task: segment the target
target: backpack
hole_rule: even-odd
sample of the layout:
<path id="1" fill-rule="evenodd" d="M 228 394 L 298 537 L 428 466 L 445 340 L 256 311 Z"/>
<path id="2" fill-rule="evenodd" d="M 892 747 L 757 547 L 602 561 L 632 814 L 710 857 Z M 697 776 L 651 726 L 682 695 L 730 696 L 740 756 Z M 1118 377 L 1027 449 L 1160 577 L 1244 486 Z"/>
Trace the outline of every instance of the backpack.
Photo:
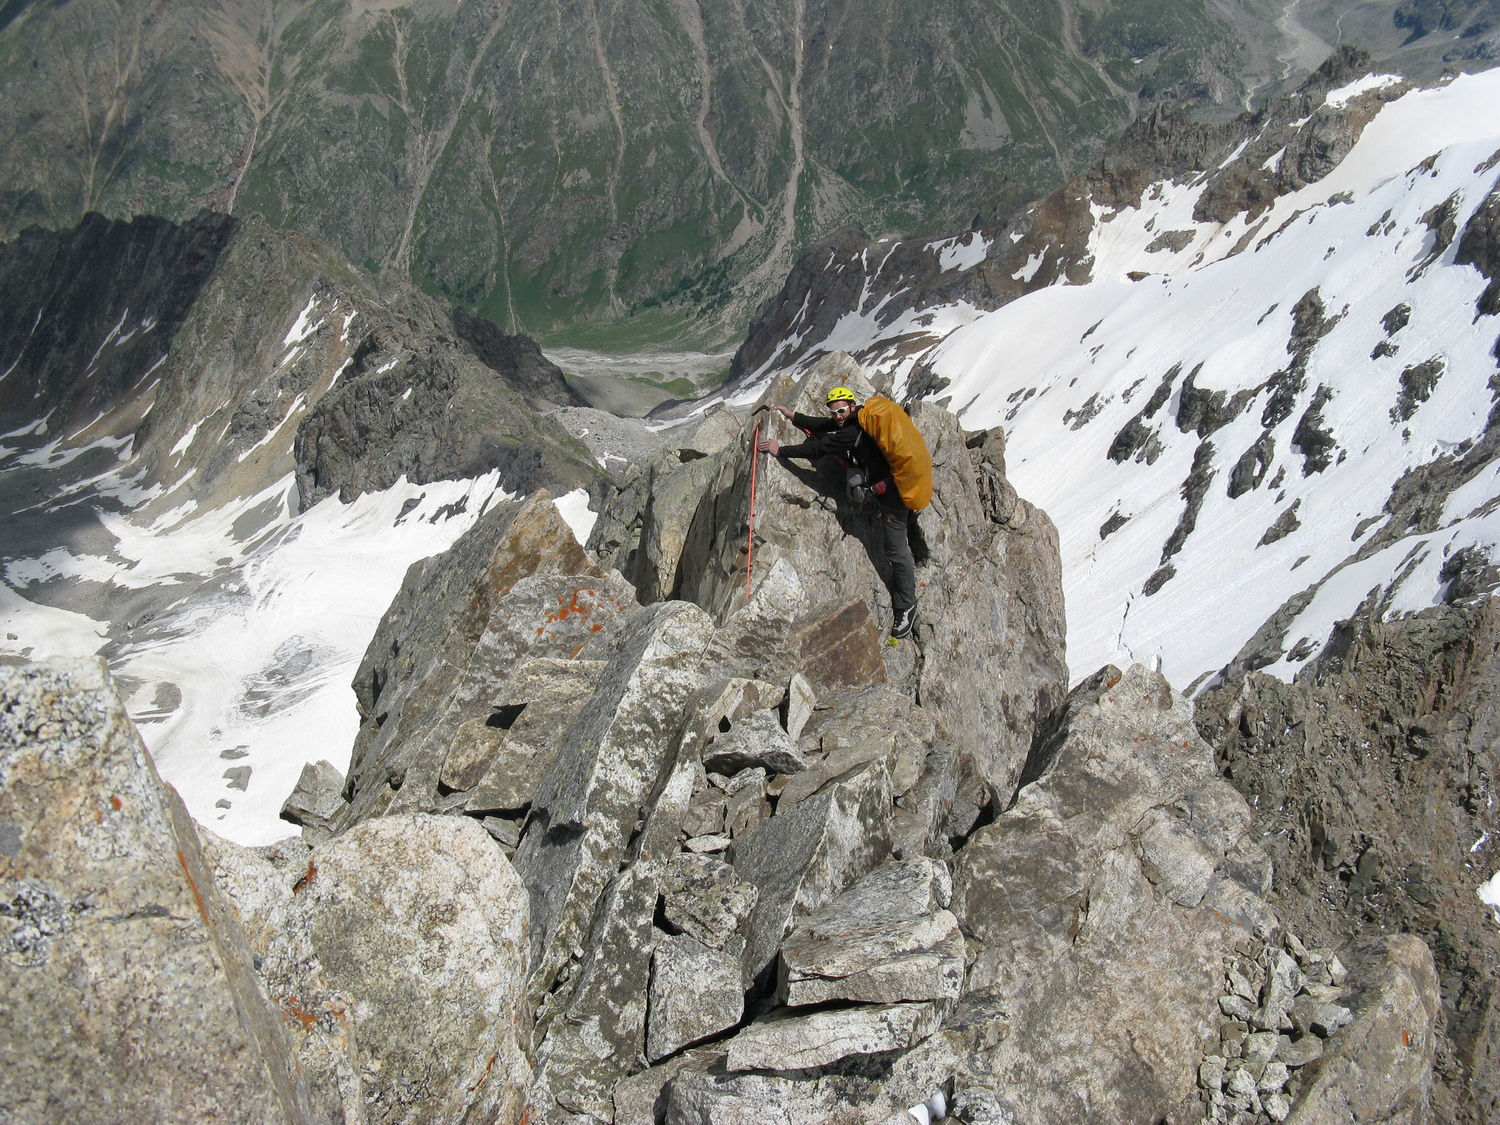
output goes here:
<path id="1" fill-rule="evenodd" d="M 859 425 L 877 444 L 889 464 L 903 503 L 913 512 L 924 510 L 931 500 L 933 490 L 931 457 L 923 437 L 905 410 L 892 400 L 878 395 L 869 397 L 858 413 Z"/>

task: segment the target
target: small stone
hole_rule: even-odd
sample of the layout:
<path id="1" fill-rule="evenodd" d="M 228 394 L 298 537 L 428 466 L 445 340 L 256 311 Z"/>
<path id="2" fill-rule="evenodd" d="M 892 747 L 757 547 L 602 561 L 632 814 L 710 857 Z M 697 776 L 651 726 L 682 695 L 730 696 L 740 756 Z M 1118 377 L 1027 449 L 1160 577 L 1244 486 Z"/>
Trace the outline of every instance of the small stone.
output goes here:
<path id="1" fill-rule="evenodd" d="M 1305 994 L 1322 1003 L 1335 1004 L 1342 998 L 1343 990 L 1336 986 L 1310 983 L 1305 987 Z"/>
<path id="2" fill-rule="evenodd" d="M 744 769 L 760 767 L 770 773 L 794 774 L 806 769 L 807 760 L 781 725 L 775 708 L 763 708 L 733 723 L 729 732 L 718 734 L 704 751 L 703 762 L 706 771 L 734 774 Z"/>
<path id="3" fill-rule="evenodd" d="M 521 822 L 495 816 L 487 816 L 482 819 L 481 824 L 491 836 L 503 845 L 513 850 L 519 843 L 521 832 Z"/>
<path id="4" fill-rule="evenodd" d="M 1232 1099 L 1247 1098 L 1255 1093 L 1256 1083 L 1252 1075 L 1243 1066 L 1237 1066 L 1228 1073 L 1224 1088 Z M 1244 1108 L 1244 1105 L 1236 1105 L 1236 1108 Z"/>
<path id="5" fill-rule="evenodd" d="M 1257 1083 L 1257 1089 L 1263 1093 L 1268 1093 L 1278 1091 L 1286 1085 L 1289 1077 L 1288 1069 L 1284 1063 L 1278 1060 L 1274 1060 L 1266 1064 Z"/>
<path id="6" fill-rule="evenodd" d="M 1326 986 L 1332 984 L 1332 977 L 1329 965 L 1325 962 L 1310 962 L 1303 967 L 1308 976 L 1309 986 L 1316 985 Z"/>
<path id="7" fill-rule="evenodd" d="M 686 1044 L 736 1025 L 743 1013 L 743 993 L 738 960 L 685 934 L 662 937 L 653 956 L 649 994 L 647 1052 L 654 1062 Z"/>
<path id="8" fill-rule="evenodd" d="M 721 792 L 713 788 L 706 788 L 694 796 L 683 822 L 683 830 L 688 838 L 722 834 L 724 827 L 726 802 Z"/>
<path id="9" fill-rule="evenodd" d="M 1256 991 L 1247 978 L 1233 969 L 1229 969 L 1226 975 L 1226 986 L 1230 994 L 1239 996 L 1249 1002 L 1253 1002 L 1256 998 Z"/>
<path id="10" fill-rule="evenodd" d="M 709 855 L 678 854 L 669 862 L 662 881 L 663 915 L 669 924 L 714 949 L 722 949 L 754 907 L 757 897 L 756 887 L 739 879 L 731 866 Z"/>
<path id="11" fill-rule="evenodd" d="M 1292 1006 L 1291 1019 L 1298 1030 L 1304 1033 L 1311 1032 L 1326 1038 L 1350 1022 L 1353 1017 L 1349 1009 L 1338 1005 L 1321 1002 L 1308 995 L 1298 997 Z"/>
<path id="12" fill-rule="evenodd" d="M 1307 1034 L 1298 1039 L 1290 1041 L 1279 1049 L 1277 1059 L 1289 1067 L 1301 1067 L 1322 1057 L 1324 1047 L 1322 1039 L 1315 1035 Z"/>
<path id="13" fill-rule="evenodd" d="M 1248 1068 L 1257 1073 L 1276 1054 L 1281 1036 L 1274 1033 L 1261 1031 L 1249 1035 L 1244 1044 L 1244 1057 Z"/>
<path id="14" fill-rule="evenodd" d="M 715 834 L 688 839 L 683 845 L 687 851 L 700 854 L 717 853 L 727 850 L 731 843 L 730 839 L 727 835 Z"/>
<path id="15" fill-rule="evenodd" d="M 1309 952 L 1300 940 L 1292 932 L 1287 931 L 1284 936 L 1284 943 L 1287 951 L 1300 962 L 1306 961 L 1309 957 Z"/>
<path id="16" fill-rule="evenodd" d="M 1329 957 L 1328 963 L 1329 971 L 1333 985 L 1342 985 L 1347 977 L 1347 971 L 1336 955 Z"/>
<path id="17" fill-rule="evenodd" d="M 737 837 L 770 817 L 772 810 L 766 798 L 766 772 L 761 766 L 742 770 L 730 781 L 724 816 L 725 820 L 724 829 L 731 837 Z"/>
<path id="18" fill-rule="evenodd" d="M 1220 996 L 1219 1003 L 1220 1009 L 1224 1014 L 1248 1023 L 1254 1019 L 1255 1011 L 1245 999 L 1236 995 Z"/>
<path id="19" fill-rule="evenodd" d="M 816 705 L 816 691 L 808 680 L 799 672 L 792 675 L 789 682 L 784 706 L 786 711 L 786 732 L 793 741 L 800 738 L 802 730 Z"/>
<path id="20" fill-rule="evenodd" d="M 1277 1122 L 1284 1121 L 1291 1111 L 1291 1102 L 1284 1094 L 1277 1092 L 1271 1094 L 1264 1100 L 1263 1107 L 1267 1115 Z"/>
<path id="21" fill-rule="evenodd" d="M 1225 1059 L 1221 1056 L 1208 1056 L 1201 1063 L 1198 1072 L 1198 1082 L 1203 1089 L 1209 1091 L 1217 1091 L 1221 1089 L 1225 1078 Z"/>

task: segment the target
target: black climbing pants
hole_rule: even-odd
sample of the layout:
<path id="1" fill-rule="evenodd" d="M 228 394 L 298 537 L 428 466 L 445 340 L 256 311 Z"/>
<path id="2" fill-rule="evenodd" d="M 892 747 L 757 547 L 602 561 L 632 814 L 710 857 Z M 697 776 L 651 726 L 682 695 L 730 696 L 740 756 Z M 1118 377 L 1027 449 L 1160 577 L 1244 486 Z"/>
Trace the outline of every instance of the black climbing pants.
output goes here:
<path id="1" fill-rule="evenodd" d="M 915 566 L 908 536 L 908 522 L 912 514 L 897 497 L 894 504 L 889 504 L 883 497 L 878 510 L 884 537 L 884 553 L 890 568 L 889 586 L 894 616 L 899 619 L 904 612 L 915 605 Z"/>

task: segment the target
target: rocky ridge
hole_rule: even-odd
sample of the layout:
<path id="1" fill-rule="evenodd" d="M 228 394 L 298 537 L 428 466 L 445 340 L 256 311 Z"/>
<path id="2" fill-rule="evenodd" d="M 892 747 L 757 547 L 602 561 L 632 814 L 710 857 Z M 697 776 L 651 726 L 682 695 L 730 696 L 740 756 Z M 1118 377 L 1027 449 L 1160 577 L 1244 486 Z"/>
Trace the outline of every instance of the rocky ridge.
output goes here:
<path id="1" fill-rule="evenodd" d="M 1084 284 L 1094 275 L 1090 236 L 1107 213 L 1139 205 L 1146 190 L 1164 182 L 1202 184 L 1193 219 L 1223 223 L 1244 212 L 1252 222 L 1275 199 L 1323 177 L 1336 166 L 1380 107 L 1410 87 L 1388 84 L 1337 105 L 1325 104 L 1326 94 L 1371 71 L 1374 64 L 1368 53 L 1346 46 L 1335 51 L 1296 90 L 1223 124 L 1198 122 L 1183 105 L 1169 101 L 1137 117 L 1097 162 L 1039 201 L 988 226 L 940 240 L 871 240 L 847 230 L 808 250 L 790 272 L 780 292 L 760 308 L 733 360 L 729 388 L 758 386 L 770 372 L 812 363 L 841 320 L 854 313 L 872 318 L 885 336 L 855 358 L 888 369 L 907 369 L 915 398 L 941 391 L 911 365 L 943 336 L 921 312 L 957 303 L 988 311 L 1055 284 Z M 1187 244 L 1170 246 L 1174 232 L 1161 232 L 1159 249 L 1184 250 Z M 1234 246 L 1233 254 L 1253 244 L 1253 235 Z"/>
<path id="2" fill-rule="evenodd" d="M 1338 952 L 1342 989 L 1328 954 L 1303 952 L 1268 904 L 1271 865 L 1252 828 L 1254 811 L 1222 776 L 1185 700 L 1151 670 L 1105 668 L 1064 696 L 1056 546 L 1045 518 L 1010 491 L 994 435 L 964 435 L 947 413 L 917 412 L 934 454 L 941 525 L 928 525 L 924 630 L 894 649 L 881 641 L 879 580 L 864 549 L 865 520 L 824 477 L 763 463 L 756 526 L 762 541 L 750 584 L 727 544 L 743 537 L 749 505 L 745 422 L 713 413 L 616 494 L 586 557 L 545 501 L 510 501 L 485 516 L 451 551 L 414 568 L 359 673 L 364 733 L 347 781 L 329 766 L 310 768 L 288 808 L 305 837 L 256 851 L 209 839 L 216 892 L 236 907 L 257 989 L 242 1002 L 271 1021 L 302 1074 L 306 1100 L 266 1115 L 224 1096 L 219 1103 L 231 1119 L 500 1120 L 635 1122 L 1059 1121 L 1103 1111 L 1114 1120 L 1214 1121 L 1282 1104 L 1239 1090 L 1328 1036 L 1317 1080 L 1303 1083 L 1287 1119 L 1312 1120 L 1343 1097 L 1387 1116 L 1428 1097 L 1436 989 L 1426 945 L 1409 937 Z M 40 683 L 54 708 L 93 686 L 35 667 L 5 673 L 3 716 Z M 34 886 L 46 837 L 15 812 L 22 848 L 4 850 L 8 886 Z M 1235 1056 L 1237 980 L 1269 967 L 1245 1025 L 1270 1034 Z M 11 723 L 0 762 L 33 753 L 31 727 Z M 14 906 L 0 914 L 7 950 L 25 935 Z M 951 619 L 963 623 L 965 669 L 942 636 Z M 807 401 L 811 380 L 777 389 L 778 400 Z M 1237 1058 L 1220 1089 L 1212 1088 L 1213 1059 Z M 860 376 L 838 357 L 815 378 Z M 943 693 L 939 679 L 965 677 L 967 698 Z M 690 501 L 667 533 L 668 498 Z M 88 753 L 100 737 L 86 729 L 71 737 Z M 1404 998 L 1394 1040 L 1390 996 Z"/>

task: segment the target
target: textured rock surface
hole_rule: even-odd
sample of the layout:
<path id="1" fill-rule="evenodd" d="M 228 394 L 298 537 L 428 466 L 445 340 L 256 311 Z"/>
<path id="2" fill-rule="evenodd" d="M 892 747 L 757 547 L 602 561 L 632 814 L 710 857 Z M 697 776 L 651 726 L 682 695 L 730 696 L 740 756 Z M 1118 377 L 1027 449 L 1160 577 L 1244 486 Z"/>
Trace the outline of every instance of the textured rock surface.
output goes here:
<path id="1" fill-rule="evenodd" d="M 1421 937 L 1430 947 L 1440 983 L 1443 1012 L 1435 1031 L 1432 1104 L 1434 1119 L 1481 1123 L 1500 1111 L 1495 992 L 1500 975 L 1500 931 L 1476 891 L 1494 869 L 1499 822 L 1483 793 L 1500 770 L 1494 751 L 1500 723 L 1495 699 L 1497 616 L 1494 600 L 1482 595 L 1484 572 L 1454 565 L 1453 603 L 1389 623 L 1356 618 L 1336 626 L 1328 647 L 1292 685 L 1251 671 L 1200 700 L 1197 721 L 1225 774 L 1256 808 L 1253 832 L 1266 841 L 1275 865 L 1271 902 L 1308 942 L 1340 948 L 1376 926 Z"/>
<path id="2" fill-rule="evenodd" d="M 258 983 L 241 922 L 215 887 L 194 829 L 175 793 L 162 784 L 100 663 L 82 662 L 64 669 L 38 665 L 0 669 L 0 950 L 0 1038 L 6 1063 L 0 1070 L 0 1106 L 7 1121 L 301 1122 L 312 1119 L 287 1036 Z"/>
<path id="3" fill-rule="evenodd" d="M 689 605 L 668 602 L 641 615 L 603 675 L 597 689 L 571 730 L 535 797 L 532 815 L 516 855 L 516 865 L 532 896 L 533 942 L 540 973 L 555 971 L 587 933 L 595 901 L 613 875 L 662 762 L 671 749 L 677 733 L 677 715 L 692 690 L 711 627 L 704 613 Z"/>
<path id="4" fill-rule="evenodd" d="M 647 1056 L 655 1061 L 695 1041 L 736 1026 L 743 1014 L 744 998 L 739 959 L 687 936 L 662 938 L 653 954 L 650 999 L 650 1021 L 647 1043 Z"/>
<path id="5" fill-rule="evenodd" d="M 1337 1036 L 1336 1045 L 1322 1055 L 1322 1064 L 1286 1119 L 1294 1125 L 1324 1125 L 1352 1121 L 1422 1121 L 1431 1119 L 1430 1091 L 1435 1040 L 1434 1025 L 1441 1008 L 1438 982 L 1430 951 L 1421 940 L 1406 934 L 1385 940 L 1366 953 L 1369 963 L 1360 975 L 1366 981 L 1353 1022 Z"/>
<path id="6" fill-rule="evenodd" d="M 836 899 L 807 917 L 782 943 L 779 997 L 792 1007 L 838 1000 L 878 1003 L 957 999 L 965 976 L 966 948 L 955 917 L 947 910 L 952 886 L 946 867 L 924 858 L 889 863 L 869 874 Z"/>
<path id="7" fill-rule="evenodd" d="M 530 1018 L 525 1002 L 528 912 L 524 889 L 494 842 L 475 820 L 417 815 L 378 817 L 307 853 L 279 847 L 268 858 L 219 840 L 209 848 L 220 884 L 244 916 L 261 975 L 298 1046 L 300 1064 L 323 1112 L 333 1119 L 420 1123 L 453 1121 L 469 1114 L 507 1123 L 519 1120 L 529 1080 Z"/>
<path id="8" fill-rule="evenodd" d="M 1096 1115 L 1113 1120 L 1158 1120 L 1192 1101 L 1202 1044 L 1218 1025 L 1217 998 L 1223 957 L 1235 943 L 1275 923 L 1259 898 L 1265 860 L 1246 836 L 1245 804 L 1216 773 L 1211 752 L 1192 724 L 1192 709 L 1160 676 L 1134 665 L 1127 673 L 1108 667 L 1076 688 L 1052 729 L 1037 740 L 1025 785 L 1012 808 L 975 834 L 955 859 L 953 912 L 981 948 L 966 986 L 993 998 L 1005 1009 L 1010 1033 L 996 1048 L 964 1063 L 975 1084 L 988 1086 L 1017 1120 L 1063 1122 Z M 1171 827 L 1213 860 L 1212 885 L 1197 910 L 1177 906 L 1180 888 L 1155 876 L 1141 835 L 1158 811 L 1172 817 Z"/>
<path id="9" fill-rule="evenodd" d="M 330 819 L 343 808 L 344 777 L 330 762 L 323 760 L 305 765 L 294 790 L 283 804 L 280 814 L 282 819 L 314 831 L 327 832 Z"/>
<path id="10" fill-rule="evenodd" d="M 936 1029 L 935 1013 L 932 1004 L 899 1004 L 788 1016 L 752 1024 L 729 1041 L 726 1067 L 730 1070 L 797 1070 L 817 1067 L 855 1054 L 870 1055 L 911 1047 Z"/>
<path id="11" fill-rule="evenodd" d="M 1036 720 L 1062 700 L 1066 675 L 1062 662 L 1063 620 L 1055 531 L 1046 517 L 1006 490 L 1002 434 L 964 435 L 952 414 L 922 405 L 914 418 L 933 453 L 936 495 L 921 519 L 931 559 L 917 571 L 920 606 L 916 644 L 922 658 L 909 665 L 885 656 L 880 632 L 890 619 L 878 517 L 845 503 L 842 473 L 825 466 L 761 458 L 756 515 L 755 591 L 743 604 L 745 528 L 750 473 L 744 437 L 671 473 L 672 448 L 664 449 L 650 479 L 636 478 L 609 503 L 589 542 L 603 560 L 630 574 L 674 572 L 680 579 L 665 592 L 694 601 L 726 621 L 720 651 L 735 658 L 746 673 L 781 682 L 798 669 L 821 690 L 854 688 L 895 675 L 912 677 L 912 687 L 962 756 L 969 756 L 1002 801 L 1014 790 Z M 687 470 L 714 484 L 702 495 L 677 560 L 650 554 L 649 527 L 636 538 L 627 529 L 649 525 L 658 497 Z M 869 386 L 855 362 L 839 353 L 821 360 L 798 385 L 784 379 L 768 389 L 762 401 L 816 414 L 828 385 Z M 771 414 L 764 431 L 787 442 L 797 437 L 790 425 Z"/>
<path id="12" fill-rule="evenodd" d="M 354 681 L 361 722 L 353 751 L 347 790 L 349 802 L 335 823 L 342 828 L 377 811 L 428 811 L 438 807 L 441 770 L 454 741 L 466 721 L 489 722 L 508 698 L 505 684 L 529 658 L 590 658 L 582 647 L 591 641 L 614 637 L 615 619 L 634 606 L 630 591 L 594 567 L 545 496 L 500 506 L 488 513 L 444 556 L 414 564 L 380 626 Z"/>
<path id="13" fill-rule="evenodd" d="M 785 815 L 770 819 L 735 844 L 732 860 L 737 874 L 758 888 L 758 898 L 748 923 L 745 963 L 747 984 L 774 967 L 776 953 L 796 916 L 812 912 L 880 863 L 889 852 L 888 830 L 891 802 L 889 774 L 882 761 L 866 764 Z"/>

